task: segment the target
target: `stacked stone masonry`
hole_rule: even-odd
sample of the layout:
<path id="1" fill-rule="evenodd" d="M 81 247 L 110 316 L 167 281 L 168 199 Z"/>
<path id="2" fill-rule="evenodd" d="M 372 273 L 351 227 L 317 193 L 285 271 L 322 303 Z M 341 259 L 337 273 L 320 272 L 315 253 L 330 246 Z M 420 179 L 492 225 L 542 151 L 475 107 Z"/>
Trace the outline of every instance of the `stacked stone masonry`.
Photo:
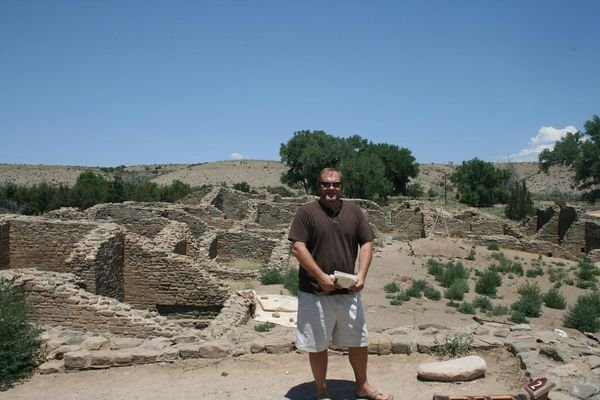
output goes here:
<path id="1" fill-rule="evenodd" d="M 239 338 L 251 334 L 235 332 L 238 326 L 243 326 L 250 316 L 252 304 L 236 295 L 226 281 L 256 279 L 262 269 L 287 269 L 290 259 L 290 246 L 286 235 L 297 207 L 314 199 L 307 197 L 270 199 L 223 188 L 212 188 L 188 197 L 179 204 L 145 203 L 101 204 L 84 211 L 65 209 L 54 211 L 46 217 L 0 216 L 0 271 L 5 278 L 10 274 L 39 301 L 38 323 L 49 325 L 59 325 L 69 329 L 148 339 L 163 337 L 170 342 L 165 354 L 147 356 L 150 360 L 193 357 L 202 354 L 236 355 L 248 351 L 290 351 L 294 346 L 286 334 L 268 345 L 257 339 L 250 349 L 238 342 Z M 471 209 L 454 214 L 418 201 L 407 201 L 387 215 L 373 202 L 349 199 L 358 203 L 368 217 L 379 238 L 390 234 L 407 241 L 431 235 L 463 237 L 484 245 L 492 241 L 503 247 L 572 259 L 588 254 L 597 261 L 600 256 L 600 219 L 563 205 L 539 211 L 534 218 L 522 224 L 507 222 Z M 71 355 L 72 365 L 101 367 L 111 363 L 100 360 L 81 359 Z M 235 268 L 239 260 L 255 264 L 253 269 Z"/>

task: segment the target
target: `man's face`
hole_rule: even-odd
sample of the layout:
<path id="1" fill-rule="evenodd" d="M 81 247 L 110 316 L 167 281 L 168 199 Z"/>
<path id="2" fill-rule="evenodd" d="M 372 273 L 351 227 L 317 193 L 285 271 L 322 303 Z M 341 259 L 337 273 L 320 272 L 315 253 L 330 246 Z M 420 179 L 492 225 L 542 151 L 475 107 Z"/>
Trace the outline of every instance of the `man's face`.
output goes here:
<path id="1" fill-rule="evenodd" d="M 320 178 L 318 188 L 321 202 L 325 205 L 329 204 L 333 206 L 341 197 L 343 187 L 340 174 L 336 172 L 329 172 L 324 174 Z"/>

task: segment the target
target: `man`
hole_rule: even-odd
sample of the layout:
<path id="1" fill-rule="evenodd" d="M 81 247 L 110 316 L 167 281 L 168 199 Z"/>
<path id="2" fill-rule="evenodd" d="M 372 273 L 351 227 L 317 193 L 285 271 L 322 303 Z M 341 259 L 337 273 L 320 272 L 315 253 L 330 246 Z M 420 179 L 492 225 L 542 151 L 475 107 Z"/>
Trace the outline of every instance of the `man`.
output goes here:
<path id="1" fill-rule="evenodd" d="M 339 169 L 325 168 L 320 172 L 318 182 L 319 200 L 301 206 L 296 213 L 288 238 L 292 243 L 292 252 L 300 264 L 296 347 L 309 353 L 310 365 L 315 382 L 318 400 L 328 398 L 326 379 L 328 359 L 328 349 L 331 344 L 341 348 L 348 348 L 349 361 L 355 376 L 357 397 L 375 400 L 392 400 L 392 396 L 381 393 L 370 384 L 367 378 L 368 338 L 366 322 L 360 292 L 364 287 L 372 256 L 374 234 L 360 208 L 356 204 L 342 201 L 343 178 Z M 357 279 L 354 285 L 346 289 L 336 286 L 332 274 L 337 271 L 353 274 L 357 257 L 359 261 Z"/>

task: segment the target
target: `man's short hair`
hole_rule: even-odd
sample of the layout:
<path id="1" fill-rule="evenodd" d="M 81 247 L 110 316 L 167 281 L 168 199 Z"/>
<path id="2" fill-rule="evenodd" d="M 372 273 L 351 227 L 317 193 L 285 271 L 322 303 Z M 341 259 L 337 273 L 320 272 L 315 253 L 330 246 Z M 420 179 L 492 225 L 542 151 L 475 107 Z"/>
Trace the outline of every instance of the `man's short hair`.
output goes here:
<path id="1" fill-rule="evenodd" d="M 343 175 L 341 171 L 339 169 L 331 167 L 325 167 L 327 168 L 323 168 L 320 172 L 317 179 L 317 188 L 321 179 L 321 177 L 326 174 L 333 173 L 338 173 L 343 186 Z"/>

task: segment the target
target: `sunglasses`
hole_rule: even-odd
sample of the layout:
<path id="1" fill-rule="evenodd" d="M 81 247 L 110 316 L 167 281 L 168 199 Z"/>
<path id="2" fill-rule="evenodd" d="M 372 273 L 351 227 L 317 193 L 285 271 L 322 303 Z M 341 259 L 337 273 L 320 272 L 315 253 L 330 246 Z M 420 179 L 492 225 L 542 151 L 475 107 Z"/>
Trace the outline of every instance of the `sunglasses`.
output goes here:
<path id="1" fill-rule="evenodd" d="M 318 183 L 321 188 L 327 188 L 331 187 L 336 188 L 336 189 L 341 187 L 342 186 L 342 182 L 326 182 L 322 181 Z"/>

